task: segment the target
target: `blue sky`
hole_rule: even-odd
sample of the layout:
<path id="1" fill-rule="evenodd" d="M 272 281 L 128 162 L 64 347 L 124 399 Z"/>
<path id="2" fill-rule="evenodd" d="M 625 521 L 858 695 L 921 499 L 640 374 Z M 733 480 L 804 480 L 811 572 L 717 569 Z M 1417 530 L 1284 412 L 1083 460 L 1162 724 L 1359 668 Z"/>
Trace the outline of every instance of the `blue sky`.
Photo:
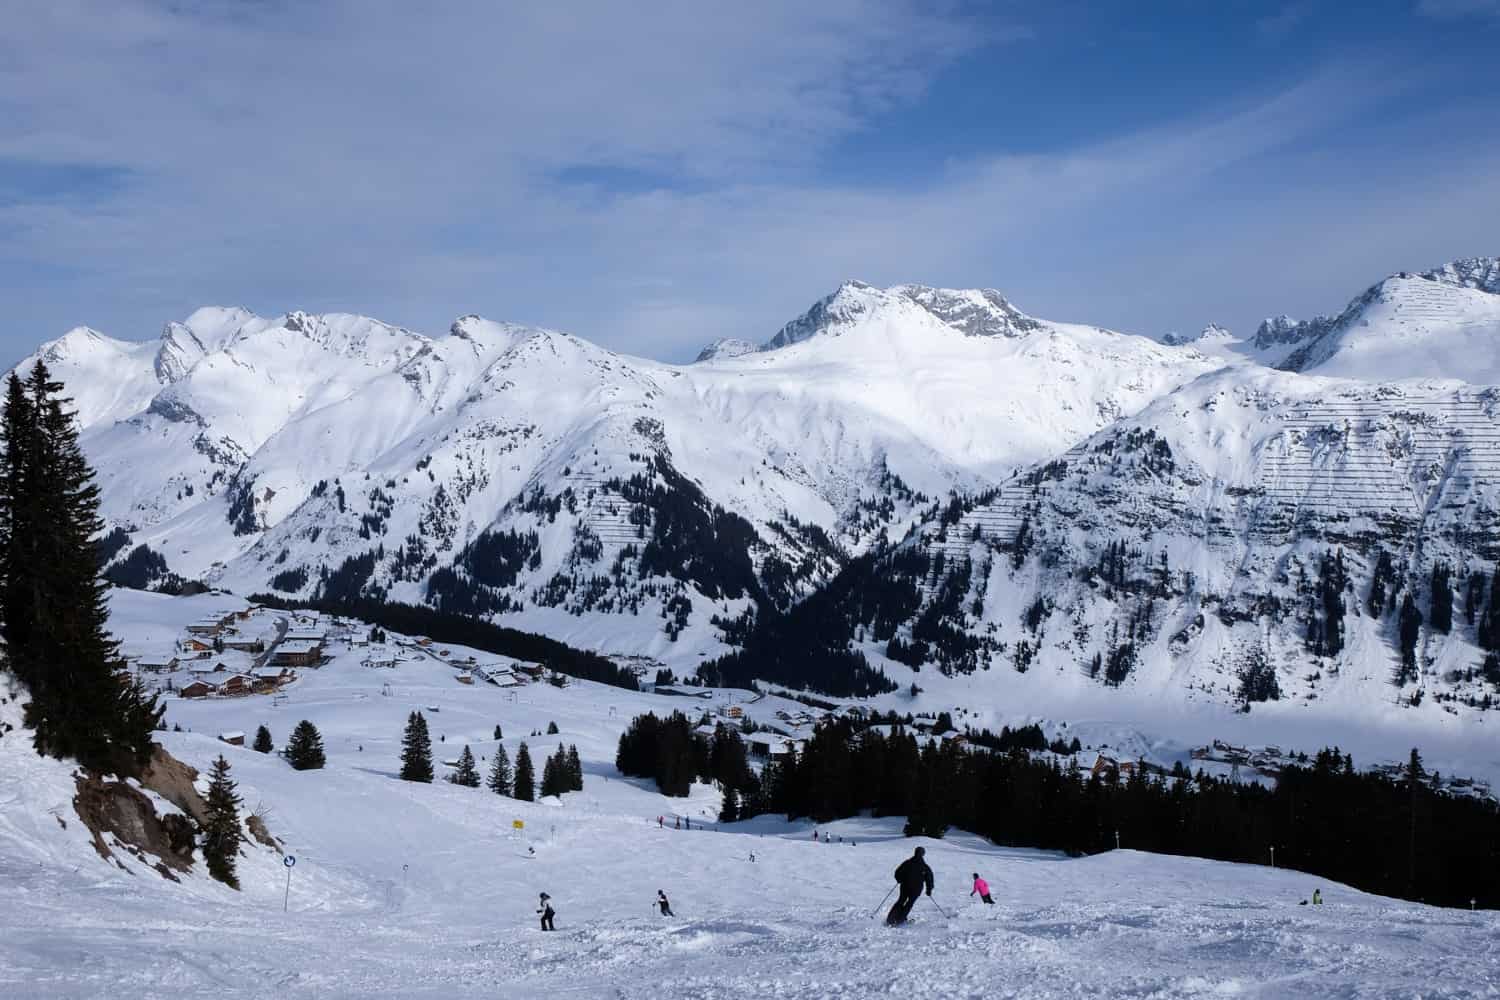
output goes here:
<path id="1" fill-rule="evenodd" d="M 239 304 L 269 315 L 292 309 L 357 311 L 434 333 L 465 312 L 567 329 L 622 351 L 681 361 L 718 336 L 762 340 L 844 279 L 996 287 L 1032 314 L 1158 335 L 1218 322 L 1244 333 L 1265 314 L 1331 312 L 1383 275 L 1500 249 L 1500 0 L 1406 0 L 1364 3 L 997 3 L 807 2 L 514 5 L 330 0 L 321 4 L 56 0 L 11 11 L 0 39 L 0 353 L 8 364 L 76 324 L 139 340 L 203 304 Z"/>

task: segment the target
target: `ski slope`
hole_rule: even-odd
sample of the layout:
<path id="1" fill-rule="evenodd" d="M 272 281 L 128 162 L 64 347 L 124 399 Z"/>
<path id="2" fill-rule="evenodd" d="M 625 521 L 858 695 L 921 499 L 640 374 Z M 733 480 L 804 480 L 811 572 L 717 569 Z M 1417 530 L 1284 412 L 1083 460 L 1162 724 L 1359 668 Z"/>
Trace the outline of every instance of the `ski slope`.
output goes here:
<path id="1" fill-rule="evenodd" d="M 938 882 L 933 902 L 920 901 L 909 927 L 892 931 L 872 917 L 896 867 L 916 842 L 900 837 L 900 820 L 853 819 L 818 828 L 836 842 L 813 842 L 811 825 L 768 817 L 720 827 L 717 793 L 700 784 L 688 800 L 663 798 L 648 783 L 619 777 L 612 764 L 617 737 L 635 713 L 736 704 L 758 719 L 795 705 L 779 698 L 717 690 L 709 701 L 637 693 L 580 682 L 509 689 L 456 683 L 453 669 L 428 652 L 388 669 L 359 666 L 359 653 L 337 647 L 328 666 L 302 672 L 280 705 L 268 697 L 168 702 L 168 720 L 188 730 L 161 734 L 170 752 L 202 770 L 221 752 L 230 762 L 247 810 L 259 810 L 296 863 L 289 886 L 277 852 L 247 844 L 239 866 L 242 893 L 207 880 L 201 864 L 180 884 L 101 862 L 72 813 L 68 764 L 37 758 L 24 738 L 0 737 L 0 995 L 22 997 L 431 997 L 913 997 L 1493 996 L 1500 977 L 1500 915 L 1435 909 L 1373 897 L 1296 872 L 1120 851 L 1083 859 L 998 847 L 961 833 L 925 843 Z M 400 729 L 414 708 L 427 714 L 440 778 L 464 744 L 489 758 L 497 722 L 512 757 L 524 738 L 539 767 L 558 742 L 577 745 L 585 767 L 585 790 L 546 802 L 520 803 L 477 789 L 397 781 Z M 227 600 L 115 593 L 114 626 L 128 648 L 148 646 Z M 279 746 L 303 717 L 321 729 L 329 766 L 297 773 L 278 758 L 218 742 L 217 733 L 267 724 Z M 540 933 L 533 910 L 541 890 L 555 898 L 558 933 Z M 973 870 L 988 878 L 998 905 L 986 908 L 967 896 Z M 651 903 L 658 888 L 669 894 L 678 918 L 661 918 Z M 1319 887 L 1327 905 L 1300 906 Z M 692 831 L 673 829 L 674 815 L 692 820 Z M 556 721 L 558 736 L 528 736 Z M 0 719 L 19 718 L 11 700 Z"/>

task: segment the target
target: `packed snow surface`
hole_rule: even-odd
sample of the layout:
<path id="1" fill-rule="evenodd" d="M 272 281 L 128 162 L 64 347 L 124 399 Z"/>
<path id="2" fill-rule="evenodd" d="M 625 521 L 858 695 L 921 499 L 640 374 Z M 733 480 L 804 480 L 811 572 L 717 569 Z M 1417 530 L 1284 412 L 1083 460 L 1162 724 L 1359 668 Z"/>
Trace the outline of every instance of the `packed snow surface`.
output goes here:
<path id="1" fill-rule="evenodd" d="M 202 770 L 221 752 L 230 762 L 247 810 L 259 810 L 296 864 L 289 879 L 276 851 L 247 844 L 238 868 L 244 891 L 232 892 L 195 871 L 180 884 L 101 862 L 72 810 L 69 765 L 36 757 L 25 738 L 0 737 L 0 995 L 21 997 L 452 997 L 1122 997 L 1494 997 L 1500 976 L 1500 916 L 1394 902 L 1286 870 L 1141 854 L 1127 849 L 1084 859 L 998 847 L 961 833 L 925 843 L 938 885 L 905 929 L 888 929 L 875 917 L 895 867 L 918 842 L 900 837 L 900 820 L 851 819 L 817 828 L 770 818 L 718 826 L 718 793 L 697 785 L 690 800 L 664 798 L 645 782 L 620 778 L 612 763 L 618 734 L 637 713 L 738 706 L 756 718 L 796 704 L 747 692 L 715 691 L 707 701 L 636 693 L 579 682 L 512 689 L 460 684 L 439 652 L 416 652 L 393 668 L 361 667 L 361 653 L 335 645 L 331 663 L 299 674 L 278 705 L 269 696 L 168 702 L 168 720 L 189 731 L 161 734 L 169 751 Z M 489 758 L 497 723 L 512 757 L 524 738 L 539 764 L 560 743 L 577 745 L 586 770 L 584 791 L 532 805 L 445 783 L 411 784 L 396 779 L 401 727 L 413 709 L 426 713 L 438 763 L 468 747 Z M 129 644 L 148 644 L 225 603 L 221 596 L 180 599 L 116 593 L 115 626 Z M 278 757 L 220 743 L 216 734 L 268 725 L 278 747 L 303 717 L 321 729 L 329 763 L 323 771 L 295 772 Z M 541 933 L 534 912 L 539 891 L 553 896 L 558 931 Z M 967 895 L 975 870 L 987 878 L 997 903 L 987 907 Z M 663 919 L 652 904 L 658 889 L 666 891 L 678 916 Z M 448 646 L 450 660 L 485 653 Z M 20 713 L 11 699 L 0 718 L 14 723 Z M 1325 906 L 1299 906 L 1320 887 Z M 559 735 L 531 737 L 555 720 Z"/>

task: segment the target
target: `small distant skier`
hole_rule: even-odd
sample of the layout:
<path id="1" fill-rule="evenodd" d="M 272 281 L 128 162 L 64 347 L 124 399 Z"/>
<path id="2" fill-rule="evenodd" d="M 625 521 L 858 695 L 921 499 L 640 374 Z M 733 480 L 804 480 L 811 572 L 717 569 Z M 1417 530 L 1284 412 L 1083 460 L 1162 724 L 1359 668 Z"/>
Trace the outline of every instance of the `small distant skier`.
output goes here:
<path id="1" fill-rule="evenodd" d="M 1323 902 L 1320 889 L 1315 888 L 1312 898 L 1313 905 L 1322 905 Z"/>
<path id="2" fill-rule="evenodd" d="M 669 917 L 675 916 L 672 910 L 668 899 L 663 891 L 659 890 L 657 896 L 656 902 L 660 909 L 662 916 Z"/>
<path id="3" fill-rule="evenodd" d="M 691 829 L 691 822 L 690 817 L 684 817 L 684 829 L 690 831 Z"/>
<path id="4" fill-rule="evenodd" d="M 681 830 L 681 817 L 674 817 L 674 829 Z"/>
<path id="5" fill-rule="evenodd" d="M 555 911 L 550 902 L 550 896 L 542 891 L 539 898 L 540 906 L 536 912 L 541 915 L 541 931 L 552 931 L 556 929 L 554 925 Z"/>
<path id="6" fill-rule="evenodd" d="M 924 885 L 928 896 L 932 894 L 934 883 L 933 872 L 924 860 L 925 848 L 917 846 L 913 855 L 901 864 L 894 872 L 894 878 L 901 888 L 898 899 L 889 912 L 886 923 L 891 926 L 898 926 L 905 923 L 913 906 L 922 893 Z"/>
<path id="7" fill-rule="evenodd" d="M 971 897 L 977 894 L 985 904 L 994 905 L 987 882 L 976 873 L 973 873 L 973 889 L 971 892 Z"/>
<path id="8" fill-rule="evenodd" d="M 658 819 L 659 828 L 664 828 L 664 817 L 659 814 Z"/>
<path id="9" fill-rule="evenodd" d="M 755 863 L 755 856 L 754 852 L 749 852 L 749 863 Z"/>

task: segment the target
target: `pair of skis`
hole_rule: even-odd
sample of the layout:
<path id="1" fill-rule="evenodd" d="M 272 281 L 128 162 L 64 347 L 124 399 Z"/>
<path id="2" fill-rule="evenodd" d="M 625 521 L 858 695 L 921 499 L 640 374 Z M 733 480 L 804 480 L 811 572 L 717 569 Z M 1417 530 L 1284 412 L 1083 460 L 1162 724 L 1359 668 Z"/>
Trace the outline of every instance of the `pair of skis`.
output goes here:
<path id="1" fill-rule="evenodd" d="M 871 919 L 874 919 L 884 907 L 886 901 L 896 888 L 894 885 L 883 898 L 881 902 L 871 914 Z M 926 896 L 946 919 L 951 919 L 951 916 L 947 913 L 929 892 Z"/>

